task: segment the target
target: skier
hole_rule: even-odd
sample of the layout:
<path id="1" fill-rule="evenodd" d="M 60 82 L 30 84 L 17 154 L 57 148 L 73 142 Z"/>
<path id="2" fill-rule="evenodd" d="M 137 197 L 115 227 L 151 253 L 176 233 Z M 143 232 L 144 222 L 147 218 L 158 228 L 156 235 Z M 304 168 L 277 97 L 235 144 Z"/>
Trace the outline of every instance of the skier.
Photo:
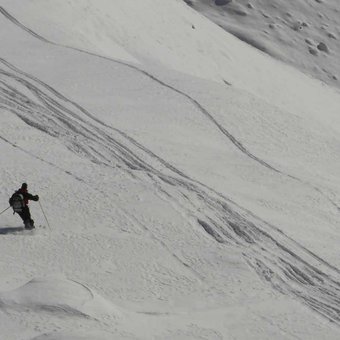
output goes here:
<path id="1" fill-rule="evenodd" d="M 14 213 L 18 213 L 22 219 L 24 223 L 25 228 L 27 229 L 31 229 L 35 228 L 34 226 L 34 222 L 31 217 L 30 211 L 28 205 L 28 201 L 30 200 L 37 201 L 39 200 L 39 196 L 28 193 L 27 187 L 27 183 L 23 183 L 20 189 L 15 192 L 12 196 L 9 201 L 10 206 L 13 208 Z"/>

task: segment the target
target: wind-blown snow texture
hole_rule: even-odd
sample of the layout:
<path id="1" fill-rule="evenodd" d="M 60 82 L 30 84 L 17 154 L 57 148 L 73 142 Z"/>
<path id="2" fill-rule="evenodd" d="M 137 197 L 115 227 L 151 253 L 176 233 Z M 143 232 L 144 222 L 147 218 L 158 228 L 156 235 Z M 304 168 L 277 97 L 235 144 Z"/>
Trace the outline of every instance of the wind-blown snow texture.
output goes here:
<path id="1" fill-rule="evenodd" d="M 307 73 L 336 87 L 340 87 L 340 64 L 339 60 L 340 50 L 340 25 L 339 21 L 340 11 L 340 3 L 336 0 L 298 0 L 293 3 L 277 0 L 259 0 L 255 1 L 241 0 L 223 0 L 219 1 L 205 0 L 193 0 L 185 2 L 209 18 L 224 29 L 247 43 L 276 58 L 293 65 Z"/>
<path id="2" fill-rule="evenodd" d="M 77 0 L 58 3 L 49 0 L 11 1 L 1 0 L 0 5 L 0 145 L 1 181 L 0 196 L 4 210 L 10 194 L 24 181 L 28 182 L 29 190 L 39 195 L 49 226 L 38 203 L 32 202 L 30 207 L 38 228 L 33 231 L 22 230 L 19 218 L 8 211 L 0 216 L 0 340 L 105 339 L 316 339 L 338 339 L 340 329 L 340 263 L 339 259 L 340 171 L 340 96 L 338 90 L 304 74 L 243 43 L 181 1 Z M 300 7 L 291 3 L 289 11 L 299 11 Z"/>

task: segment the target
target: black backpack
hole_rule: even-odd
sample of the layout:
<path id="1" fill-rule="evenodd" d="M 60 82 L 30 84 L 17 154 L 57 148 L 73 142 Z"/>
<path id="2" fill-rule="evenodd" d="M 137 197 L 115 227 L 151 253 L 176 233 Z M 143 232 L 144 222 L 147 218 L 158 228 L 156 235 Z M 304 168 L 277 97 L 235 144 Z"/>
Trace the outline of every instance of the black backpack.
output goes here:
<path id="1" fill-rule="evenodd" d="M 19 213 L 23 211 L 23 209 L 25 206 L 24 200 L 24 196 L 22 194 L 18 193 L 14 193 L 10 199 L 9 202 L 10 205 L 12 206 L 14 213 Z"/>

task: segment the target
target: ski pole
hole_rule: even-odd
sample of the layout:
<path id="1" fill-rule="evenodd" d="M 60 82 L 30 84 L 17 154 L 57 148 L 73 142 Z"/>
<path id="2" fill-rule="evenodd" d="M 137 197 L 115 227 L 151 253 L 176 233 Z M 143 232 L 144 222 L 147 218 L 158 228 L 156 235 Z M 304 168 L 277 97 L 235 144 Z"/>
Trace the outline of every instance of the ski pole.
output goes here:
<path id="1" fill-rule="evenodd" d="M 0 216 L 2 214 L 10 208 L 10 206 L 8 207 L 0 213 Z"/>
<path id="2" fill-rule="evenodd" d="M 49 227 L 50 231 L 52 231 L 52 229 L 49 223 L 45 213 L 42 206 L 40 201 L 39 200 L 39 204 L 43 214 Z"/>

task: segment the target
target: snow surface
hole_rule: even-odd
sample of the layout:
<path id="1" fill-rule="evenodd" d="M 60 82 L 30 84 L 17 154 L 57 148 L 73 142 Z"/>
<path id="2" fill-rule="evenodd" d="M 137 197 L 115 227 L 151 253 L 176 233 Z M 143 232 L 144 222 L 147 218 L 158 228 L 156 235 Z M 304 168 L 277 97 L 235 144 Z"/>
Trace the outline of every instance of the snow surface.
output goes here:
<path id="1" fill-rule="evenodd" d="M 0 127 L 1 201 L 5 210 L 10 194 L 27 180 L 30 192 L 39 194 L 48 224 L 38 202 L 29 205 L 38 228 L 33 231 L 23 231 L 19 218 L 8 211 L 0 216 L 0 340 L 104 339 L 338 339 L 340 335 L 340 259 L 339 255 L 340 161 L 340 95 L 338 90 L 272 58 L 236 38 L 186 5 L 183 1 L 77 0 L 58 2 L 47 0 L 0 0 Z M 301 8 L 292 2 L 290 11 Z"/>
<path id="2" fill-rule="evenodd" d="M 295 66 L 299 69 L 333 86 L 340 87 L 340 26 L 339 22 L 340 12 L 340 3 L 336 0 L 298 0 L 293 2 L 277 0 L 215 0 L 184 0 L 187 4 L 196 9 L 221 27 L 247 43 L 272 56 Z"/>

